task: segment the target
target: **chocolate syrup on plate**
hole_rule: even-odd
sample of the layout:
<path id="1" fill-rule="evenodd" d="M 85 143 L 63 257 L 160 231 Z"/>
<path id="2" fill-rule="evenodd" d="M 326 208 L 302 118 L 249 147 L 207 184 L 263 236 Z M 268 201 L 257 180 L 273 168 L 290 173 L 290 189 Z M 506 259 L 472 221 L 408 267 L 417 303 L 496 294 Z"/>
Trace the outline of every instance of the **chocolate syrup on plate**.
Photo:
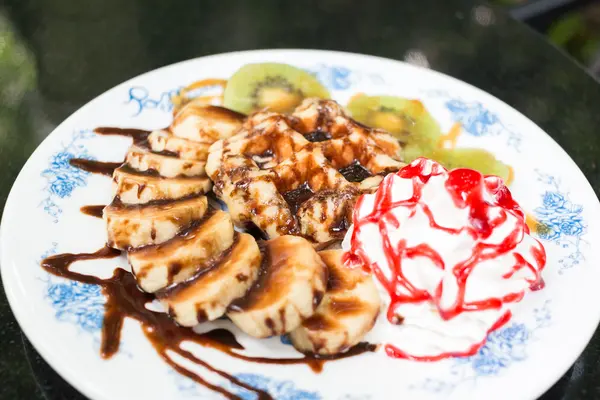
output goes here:
<path id="1" fill-rule="evenodd" d="M 361 343 L 342 354 L 330 357 L 307 355 L 301 358 L 278 359 L 246 356 L 238 352 L 244 349 L 232 333 L 224 329 L 217 329 L 206 333 L 198 334 L 191 329 L 179 326 L 164 313 L 155 312 L 146 308 L 146 304 L 154 300 L 154 296 L 140 290 L 133 275 L 120 268 L 116 268 L 110 278 L 104 279 L 94 276 L 70 271 L 69 266 L 74 262 L 86 260 L 114 258 L 120 255 L 120 251 L 105 246 L 96 252 L 76 254 L 67 253 L 52 256 L 43 260 L 41 265 L 47 272 L 60 277 L 84 283 L 100 285 L 106 298 L 105 309 L 102 331 L 101 356 L 107 360 L 118 352 L 124 319 L 128 317 L 139 321 L 144 333 L 162 359 L 178 372 L 230 399 L 240 398 L 226 389 L 209 382 L 175 362 L 168 356 L 168 352 L 173 352 L 191 362 L 221 376 L 233 384 L 256 394 L 258 399 L 265 400 L 272 399 L 268 392 L 252 387 L 229 374 L 208 364 L 180 346 L 182 342 L 189 341 L 205 347 L 210 347 L 236 358 L 255 363 L 284 365 L 305 364 L 316 372 L 320 372 L 327 361 L 349 357 L 376 350 L 376 345 Z"/>
<path id="2" fill-rule="evenodd" d="M 94 133 L 101 135 L 121 136 L 130 137 L 133 139 L 133 144 L 138 145 L 144 145 L 151 131 L 139 129 L 131 128 L 105 127 L 99 127 L 94 129 Z"/>
<path id="3" fill-rule="evenodd" d="M 80 208 L 80 211 L 84 214 L 101 219 L 103 216 L 103 209 L 107 206 L 103 205 L 88 205 Z"/>
<path id="4" fill-rule="evenodd" d="M 69 160 L 69 164 L 74 167 L 78 168 L 91 173 L 95 173 L 104 175 L 108 176 L 112 176 L 115 169 L 121 166 L 124 162 L 104 162 L 93 160 L 78 158 L 73 158 Z"/>

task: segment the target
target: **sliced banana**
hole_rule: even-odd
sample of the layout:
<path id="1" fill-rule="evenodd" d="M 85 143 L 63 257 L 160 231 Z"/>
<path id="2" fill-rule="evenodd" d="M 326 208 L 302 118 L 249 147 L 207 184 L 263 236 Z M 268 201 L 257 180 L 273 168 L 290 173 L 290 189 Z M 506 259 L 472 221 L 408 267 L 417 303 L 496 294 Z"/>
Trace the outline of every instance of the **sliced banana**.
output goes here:
<path id="1" fill-rule="evenodd" d="M 147 292 L 154 292 L 175 283 L 181 282 L 189 278 L 194 274 L 198 267 L 227 249 L 233 244 L 234 232 L 230 216 L 225 212 L 218 210 L 206 213 L 203 219 L 195 222 L 187 229 L 181 232 L 173 238 L 161 244 L 133 250 L 128 253 L 128 259 L 140 287 Z"/>
<path id="2" fill-rule="evenodd" d="M 348 228 L 351 224 L 352 218 L 352 211 L 357 197 L 359 193 L 355 188 L 348 188 L 345 190 L 324 190 L 319 192 L 304 202 L 299 208 L 297 214 L 299 220 L 300 232 L 303 236 L 309 238 L 318 243 L 325 243 L 336 239 L 341 240 L 346 233 Z"/>
<path id="3" fill-rule="evenodd" d="M 150 170 L 155 171 L 161 176 L 171 178 L 181 176 L 205 176 L 205 162 L 201 161 L 180 159 L 174 154 L 157 153 L 145 148 L 137 146 L 132 146 L 129 150 L 126 157 L 126 163 L 134 169 L 140 171 L 146 171 Z"/>
<path id="4" fill-rule="evenodd" d="M 359 187 L 362 193 L 372 193 L 376 192 L 384 178 L 385 177 L 381 175 L 377 175 L 368 178 L 360 182 L 360 187 Z"/>
<path id="5" fill-rule="evenodd" d="M 158 131 L 153 131 L 148 137 L 148 142 L 152 151 L 157 152 L 168 152 L 172 153 L 178 157 L 184 159 L 189 160 L 206 161 L 211 143 L 202 143 L 196 142 L 175 136 L 164 130 L 160 130 Z"/>
<path id="6" fill-rule="evenodd" d="M 262 119 L 259 123 L 252 125 L 250 130 L 243 128 L 234 136 L 228 139 L 215 142 L 209 149 L 211 156 L 208 163 L 207 169 L 212 177 L 229 156 L 243 155 L 250 156 L 261 169 L 269 168 L 290 157 L 309 143 L 302 135 L 291 128 L 283 116 L 273 116 Z"/>
<path id="7" fill-rule="evenodd" d="M 307 352 L 328 355 L 338 354 L 347 350 L 358 343 L 373 326 L 380 310 L 380 297 L 372 277 L 359 268 L 353 269 L 346 267 L 342 260 L 343 250 L 326 250 L 319 253 L 329 270 L 328 290 L 319 306 L 314 314 L 303 322 L 299 327 L 290 333 L 290 338 L 295 348 L 302 352 Z"/>
<path id="8" fill-rule="evenodd" d="M 155 200 L 159 200 L 176 199 L 196 195 L 205 194 L 211 189 L 212 183 L 208 177 L 189 177 L 167 178 L 162 177 L 155 172 L 147 171 L 141 172 L 135 170 L 126 164 L 116 169 L 113 175 L 113 179 L 117 186 L 117 194 L 123 203 L 130 204 L 135 204 L 146 203 Z"/>
<path id="9" fill-rule="evenodd" d="M 294 128 L 305 134 L 312 132 L 320 131 L 327 132 L 331 131 L 332 126 L 339 117 L 346 119 L 349 118 L 339 103 L 330 100 L 315 98 L 306 98 L 297 106 L 292 115 L 296 121 Z"/>
<path id="10" fill-rule="evenodd" d="M 257 280 L 245 296 L 233 302 L 230 306 L 227 315 L 239 328 L 249 335 L 260 338 L 283 334 L 291 331 L 298 327 L 302 321 L 312 315 L 319 304 L 326 288 L 327 272 L 325 265 L 312 246 L 306 239 L 295 236 L 282 236 L 266 242 L 261 268 Z"/>
<path id="11" fill-rule="evenodd" d="M 116 249 L 127 250 L 148 245 L 159 244 L 171 239 L 184 228 L 190 225 L 192 221 L 201 219 L 207 210 L 208 204 L 206 196 L 197 196 L 192 198 L 165 202 L 156 202 L 139 205 L 130 205 L 124 204 L 117 198 L 111 204 L 104 208 L 103 217 L 106 223 L 108 235 L 108 245 Z"/>
<path id="12" fill-rule="evenodd" d="M 191 277 L 182 282 L 157 293 L 157 296 L 169 311 L 169 315 L 180 325 L 190 327 L 202 322 L 215 320 L 223 315 L 231 302 L 235 299 L 244 295 L 256 279 L 261 262 L 261 255 L 258 245 L 250 234 L 238 234 L 232 246 L 220 254 L 201 265 Z"/>
<path id="13" fill-rule="evenodd" d="M 184 106 L 176 115 L 170 127 L 171 132 L 176 136 L 194 141 L 206 143 L 212 143 L 220 139 L 228 138 L 232 136 L 240 129 L 245 118 L 245 115 L 222 107 L 210 105 L 202 105 L 191 102 Z"/>
<path id="14" fill-rule="evenodd" d="M 210 170 L 211 161 L 216 153 L 211 153 L 207 165 L 207 172 L 212 173 L 211 177 L 215 183 L 214 191 L 217 196 L 224 201 L 237 227 L 245 227 L 248 222 L 252 222 L 270 237 L 276 237 L 282 235 L 297 233 L 298 229 L 296 219 L 289 209 L 288 205 L 279 192 L 275 184 L 278 178 L 272 170 L 261 170 L 248 158 L 241 156 L 233 156 L 226 158 L 218 170 Z"/>
<path id="15" fill-rule="evenodd" d="M 372 174 L 384 174 L 388 172 L 397 171 L 406 165 L 406 163 L 399 161 L 399 157 L 394 158 L 376 144 L 374 135 L 358 129 L 342 139 L 334 139 L 314 145 L 320 147 L 324 155 L 336 169 L 344 168 L 356 162 Z M 389 135 L 383 135 L 386 139 Z M 390 136 L 392 142 L 394 139 Z"/>

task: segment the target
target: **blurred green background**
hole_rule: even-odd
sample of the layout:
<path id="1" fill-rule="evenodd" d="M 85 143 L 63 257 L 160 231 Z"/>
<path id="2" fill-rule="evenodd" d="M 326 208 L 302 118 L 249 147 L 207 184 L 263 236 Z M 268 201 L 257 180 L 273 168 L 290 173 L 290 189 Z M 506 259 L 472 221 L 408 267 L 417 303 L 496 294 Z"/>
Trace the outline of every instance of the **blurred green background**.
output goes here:
<path id="1" fill-rule="evenodd" d="M 549 41 L 566 52 L 589 70 L 595 77 L 600 77 L 600 1 L 592 0 L 493 0 L 495 4 L 507 8 L 513 17 L 523 21 L 539 32 L 545 35 Z"/>
<path id="2" fill-rule="evenodd" d="M 53 82 L 52 68 L 74 68 L 68 72 L 75 77 L 78 73 L 79 64 L 70 62 L 72 58 L 84 58 L 97 55 L 89 53 L 102 46 L 85 46 L 88 36 L 72 36 L 69 43 L 61 43 L 64 39 L 52 41 L 51 32 L 47 32 L 42 19 L 35 27 L 26 21 L 18 27 L 11 25 L 15 19 L 8 19 L 7 10 L 0 6 L 0 105 L 0 138 L 10 134 L 6 128 L 25 124 L 37 126 L 21 126 L 23 132 L 39 131 L 40 126 L 50 128 L 55 121 L 46 115 L 29 115 L 35 107 L 29 107 L 40 99 L 32 89 L 40 82 Z M 496 6 L 504 9 L 516 19 L 522 21 L 545 36 L 551 42 L 566 52 L 594 75 L 600 78 L 600 0 L 489 0 Z M 146 64 L 139 53 L 129 51 L 129 47 L 143 47 L 139 42 L 138 28 L 132 25 L 125 45 L 115 57 L 95 66 L 96 70 L 87 72 L 99 77 L 96 93 L 114 85 L 115 77 L 110 73 L 115 68 L 109 68 L 112 64 L 126 62 L 132 71 L 143 72 Z M 59 86 L 67 93 L 57 93 L 55 86 L 42 88 L 46 94 L 51 93 L 57 100 L 50 107 L 62 107 L 70 111 L 73 105 L 65 104 L 64 98 L 83 101 L 88 99 L 87 92 L 82 91 L 82 99 L 77 98 L 78 88 L 67 84 Z M 45 49 L 35 60 L 31 51 L 18 35 L 34 28 L 40 33 L 32 45 Z M 101 18 L 89 17 L 96 11 L 90 10 L 89 15 L 80 15 L 67 10 L 68 23 L 84 18 L 99 29 L 103 28 Z M 113 0 L 109 4 L 118 5 L 119 15 L 126 19 L 133 6 L 125 7 L 119 1 Z M 78 51 L 82 54 L 64 54 L 59 51 L 47 52 L 49 45 L 54 51 L 64 46 Z M 49 8 L 62 12 L 58 2 Z M 66 117 L 69 112 L 58 110 L 55 114 Z M 27 154 L 33 149 L 23 146 L 22 151 Z M 12 16 L 19 22 L 19 12 Z M 51 129 L 40 129 L 45 133 Z M 47 75 L 45 80 L 41 75 Z"/>

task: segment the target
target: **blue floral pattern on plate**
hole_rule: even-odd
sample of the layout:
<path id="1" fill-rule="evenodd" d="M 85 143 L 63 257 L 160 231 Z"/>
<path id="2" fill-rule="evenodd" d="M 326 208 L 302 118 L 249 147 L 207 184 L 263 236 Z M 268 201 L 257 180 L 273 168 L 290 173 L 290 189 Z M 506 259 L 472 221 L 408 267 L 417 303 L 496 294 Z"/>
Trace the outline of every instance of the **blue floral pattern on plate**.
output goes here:
<path id="1" fill-rule="evenodd" d="M 587 231 L 587 224 L 582 217 L 583 207 L 572 202 L 569 197 L 569 193 L 561 189 L 560 179 L 537 170 L 538 180 L 548 188 L 541 196 L 542 205 L 534 210 L 535 217 L 539 223 L 537 235 L 543 240 L 565 249 L 572 250 L 570 254 L 559 260 L 560 267 L 559 274 L 577 265 L 585 259 L 581 246 L 585 242 L 583 238 Z"/>
<path id="2" fill-rule="evenodd" d="M 103 323 L 105 298 L 99 285 L 81 283 L 76 281 L 66 280 L 49 275 L 44 280 L 46 283 L 46 297 L 54 310 L 57 321 L 73 323 L 88 333 L 99 333 Z M 58 243 L 53 242 L 51 247 L 40 257 L 40 261 L 45 258 L 57 253 Z"/>
<path id="3" fill-rule="evenodd" d="M 288 335 L 281 335 L 280 338 L 281 343 L 287 345 L 292 345 L 291 339 L 290 339 Z"/>
<path id="4" fill-rule="evenodd" d="M 347 90 L 355 83 L 358 77 L 357 74 L 345 67 L 341 66 L 331 66 L 323 64 L 320 64 L 313 68 L 308 69 L 308 71 L 315 75 L 319 81 L 329 89 L 334 90 Z"/>
<path id="5" fill-rule="evenodd" d="M 180 94 L 183 86 L 166 90 L 154 95 L 147 87 L 137 85 L 129 88 L 127 94 L 126 104 L 135 104 L 135 110 L 132 116 L 138 116 L 148 110 L 157 110 L 169 113 L 173 111 L 173 105 L 171 98 Z M 325 85 L 328 89 L 340 91 L 349 89 L 353 85 L 360 79 L 360 74 L 343 66 L 332 66 L 320 64 L 312 68 L 308 68 L 307 71 L 315 75 L 319 81 Z M 191 97 L 204 95 L 215 87 L 207 87 L 194 90 L 187 94 Z M 383 80 L 380 75 L 375 74 L 371 74 L 370 79 L 379 84 L 383 84 Z"/>
<path id="6" fill-rule="evenodd" d="M 62 213 L 62 209 L 59 204 L 59 199 L 69 198 L 76 188 L 86 186 L 89 173 L 80 169 L 70 165 L 70 159 L 75 158 L 94 159 L 89 153 L 84 143 L 88 139 L 94 135 L 91 130 L 78 130 L 73 133 L 70 141 L 63 145 L 62 149 L 51 156 L 48 167 L 42 171 L 41 176 L 46 180 L 46 184 L 43 190 L 46 194 L 40 205 L 49 216 L 53 217 L 55 224 Z"/>
<path id="7" fill-rule="evenodd" d="M 485 345 L 474 356 L 451 359 L 448 375 L 442 378 L 428 378 L 420 383 L 413 385 L 412 389 L 438 393 L 449 393 L 459 386 L 480 379 L 499 375 L 512 365 L 527 359 L 527 345 L 536 338 L 536 331 L 551 325 L 550 302 L 546 301 L 540 308 L 534 310 L 533 322 L 527 323 L 515 321 L 490 334 Z M 580 263 L 585 258 L 580 248 L 588 226 L 582 217 L 583 207 L 571 201 L 568 192 L 561 190 L 559 179 L 538 171 L 538 180 L 547 187 L 540 199 L 542 204 L 534 210 L 537 220 L 546 228 L 538 233 L 541 239 L 565 249 L 572 249 L 571 253 L 560 260 L 560 273 Z M 85 332 L 98 334 L 102 326 L 105 299 L 99 286 L 69 281 L 49 276 L 46 281 L 46 298 L 53 308 L 57 320 L 75 324 Z M 63 145 L 61 150 L 51 156 L 48 166 L 41 174 L 46 181 L 44 192 L 46 197 L 40 202 L 45 212 L 57 222 L 62 212 L 59 200 L 70 197 L 75 189 L 86 186 L 89 174 L 68 164 L 73 157 L 93 159 L 83 143 L 94 134 L 89 130 L 74 131 L 69 142 Z M 475 137 L 507 135 L 507 146 L 518 152 L 522 136 L 508 128 L 495 113 L 476 101 L 468 101 L 439 92 L 429 92 L 431 98 L 441 98 L 445 107 L 456 122 L 460 122 L 467 134 Z M 297 388 L 293 381 L 275 379 L 261 374 L 241 373 L 235 377 L 254 387 L 267 391 L 274 397 L 280 399 L 321 399 L 319 393 Z M 385 84 L 383 78 L 376 74 L 365 74 L 342 67 L 320 64 L 309 70 L 330 89 L 341 91 L 349 89 L 364 76 L 372 83 Z M 129 88 L 127 103 L 135 105 L 135 117 L 147 110 L 172 111 L 171 97 L 180 93 L 181 87 L 164 91 L 154 95 L 145 87 L 137 86 Z M 177 377 L 179 392 L 204 397 L 207 392 L 193 381 L 174 372 Z M 255 394 L 236 386 L 227 386 L 230 391 L 244 399 L 254 398 Z M 347 395 L 342 399 L 365 399 L 369 396 Z M 43 257 L 56 252 L 57 242 L 53 246 Z M 282 343 L 290 344 L 288 336 L 281 336 Z"/>
<path id="8" fill-rule="evenodd" d="M 507 135 L 507 146 L 519 152 L 522 139 L 521 134 L 512 130 L 503 123 L 497 114 L 487 108 L 480 101 L 467 101 L 458 97 L 449 95 L 446 91 L 426 91 L 427 95 L 433 98 L 439 98 L 444 100 L 444 105 L 451 114 L 454 121 L 460 123 L 464 131 L 468 134 L 475 137 Z"/>
<path id="9" fill-rule="evenodd" d="M 461 385 L 468 383 L 474 384 L 478 379 L 498 375 L 512 365 L 527 359 L 527 346 L 530 341 L 535 339 L 535 334 L 538 330 L 548 327 L 551 323 L 550 300 L 546 300 L 540 308 L 534 309 L 534 323 L 530 326 L 524 323 L 514 322 L 491 333 L 488 337 L 486 342 L 475 355 L 468 357 L 457 357 L 452 359 L 448 377 L 440 379 L 434 378 L 428 378 L 419 384 L 411 385 L 411 389 L 422 390 L 430 392 L 448 394 Z"/>
<path id="10" fill-rule="evenodd" d="M 164 112 L 171 112 L 173 109 L 173 105 L 170 98 L 179 94 L 182 88 L 180 87 L 162 92 L 156 96 L 152 97 L 149 90 L 145 87 L 141 86 L 133 86 L 128 91 L 128 98 L 125 102 L 134 104 L 138 108 L 132 116 L 138 116 L 145 110 L 152 110 L 157 109 Z"/>
<path id="11" fill-rule="evenodd" d="M 274 399 L 289 400 L 319 400 L 323 398 L 316 392 L 311 392 L 297 388 L 294 382 L 287 380 L 279 380 L 273 379 L 261 374 L 247 373 L 241 373 L 233 376 L 238 380 L 259 390 L 267 391 Z M 197 398 L 204 398 L 211 395 L 205 387 L 188 378 L 178 374 L 173 371 L 169 373 L 175 374 L 175 380 L 179 393 L 186 397 Z M 257 394 L 233 384 L 227 383 L 223 387 L 236 396 L 244 400 L 253 400 L 257 398 Z"/>
<path id="12" fill-rule="evenodd" d="M 278 381 L 260 374 L 245 373 L 234 376 L 241 381 L 255 388 L 266 391 L 275 399 L 282 400 L 320 400 L 322 397 L 316 392 L 312 392 L 298 389 L 292 381 Z M 240 387 L 235 386 L 230 389 L 232 393 L 244 400 L 253 400 L 257 399 L 257 395 Z"/>

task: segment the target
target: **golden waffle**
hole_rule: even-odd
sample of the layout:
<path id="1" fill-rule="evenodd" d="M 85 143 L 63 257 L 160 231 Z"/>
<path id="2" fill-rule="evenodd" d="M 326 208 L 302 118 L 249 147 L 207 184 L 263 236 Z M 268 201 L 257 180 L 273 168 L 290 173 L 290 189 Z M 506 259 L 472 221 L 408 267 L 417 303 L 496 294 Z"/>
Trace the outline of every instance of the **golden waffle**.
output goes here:
<path id="1" fill-rule="evenodd" d="M 324 242 L 341 238 L 347 230 L 353 206 L 358 195 L 376 188 L 386 173 L 396 171 L 404 165 L 400 160 L 400 145 L 392 136 L 382 131 L 370 129 L 349 118 L 337 103 L 331 100 L 307 99 L 289 116 L 268 112 L 259 112 L 249 117 L 237 134 L 228 139 L 217 141 L 210 147 L 206 170 L 214 184 L 214 191 L 226 204 L 236 225 L 244 228 L 254 224 L 271 238 L 283 235 L 302 235 L 315 242 Z"/>

